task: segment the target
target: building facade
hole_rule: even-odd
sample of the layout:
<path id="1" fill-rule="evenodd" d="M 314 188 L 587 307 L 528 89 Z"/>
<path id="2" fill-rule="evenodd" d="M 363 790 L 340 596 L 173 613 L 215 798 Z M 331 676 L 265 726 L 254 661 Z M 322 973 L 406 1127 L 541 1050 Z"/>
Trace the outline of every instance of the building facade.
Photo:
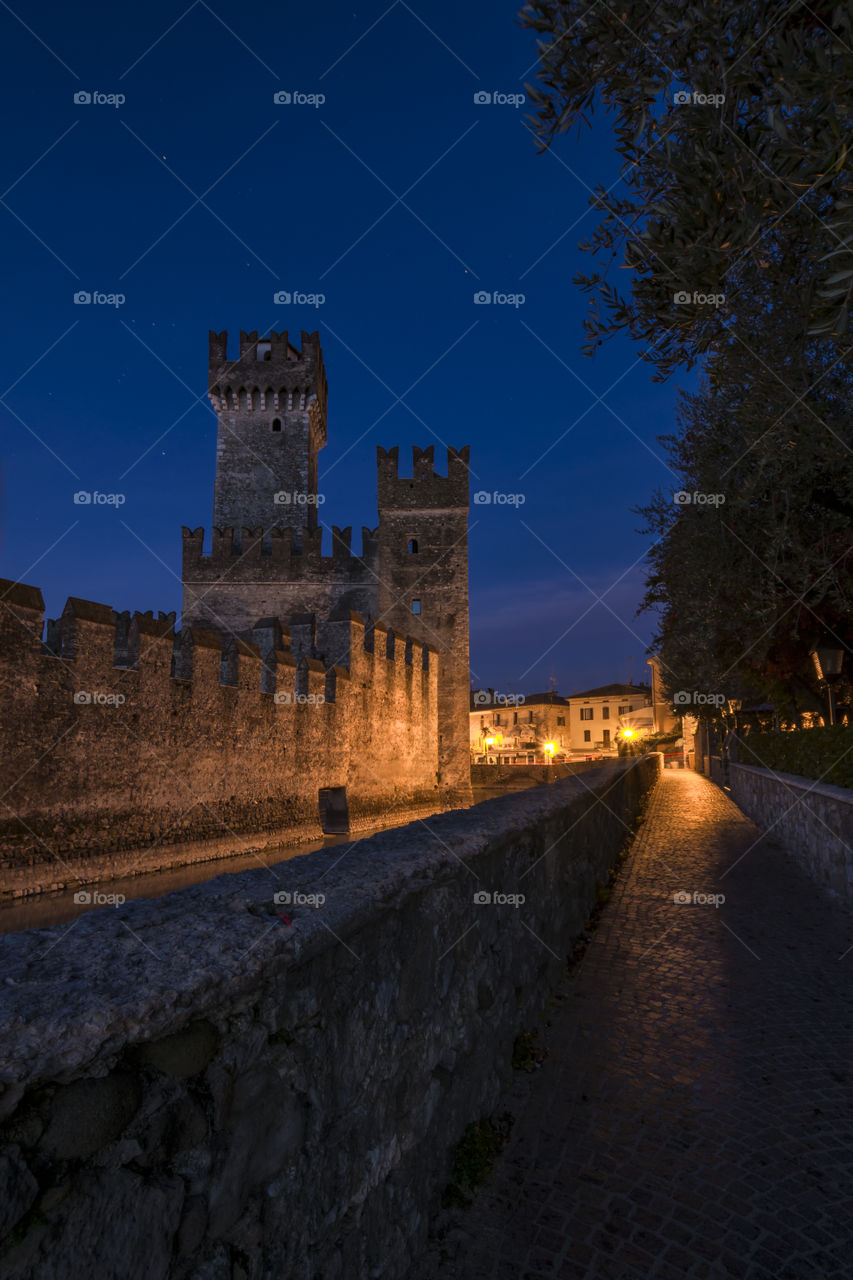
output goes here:
<path id="1" fill-rule="evenodd" d="M 637 713 L 651 705 L 651 690 L 648 686 L 615 683 L 571 695 L 566 699 L 570 707 L 571 756 L 576 760 L 592 756 L 617 754 L 617 742 L 624 728 L 637 725 Z"/>
<path id="2" fill-rule="evenodd" d="M 478 690 L 471 694 L 470 709 L 470 747 L 472 763 L 519 764 L 538 764 L 568 760 L 570 749 L 569 707 L 567 700 L 552 692 L 527 695 L 501 695 L 492 690 Z"/>

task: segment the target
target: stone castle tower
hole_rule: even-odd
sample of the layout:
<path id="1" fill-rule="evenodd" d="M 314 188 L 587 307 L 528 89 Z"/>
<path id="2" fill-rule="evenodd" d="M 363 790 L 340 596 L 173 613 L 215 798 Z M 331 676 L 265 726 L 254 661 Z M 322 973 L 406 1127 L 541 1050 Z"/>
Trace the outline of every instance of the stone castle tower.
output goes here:
<path id="1" fill-rule="evenodd" d="M 363 527 L 360 555 L 351 550 L 351 528 L 332 527 L 332 555 L 322 555 L 323 530 L 318 520 L 318 456 L 327 439 L 327 386 L 318 332 L 301 334 L 301 351 L 283 334 L 241 333 L 237 360 L 227 360 L 227 333 L 210 333 L 209 396 L 219 420 L 211 552 L 203 554 L 204 529 L 184 530 L 183 621 L 246 639 L 274 636 L 276 626 L 291 627 L 292 639 L 299 633 L 305 657 L 322 659 L 327 665 L 346 664 L 348 655 L 335 651 L 335 621 L 355 611 L 400 637 L 410 636 L 433 647 L 438 664 L 439 784 L 446 807 L 470 800 L 468 588 L 467 528 L 469 495 L 468 448 L 447 450 L 447 476 L 434 473 L 433 448 L 413 449 L 413 476 L 398 475 L 398 449 L 378 449 L 378 528 Z"/>

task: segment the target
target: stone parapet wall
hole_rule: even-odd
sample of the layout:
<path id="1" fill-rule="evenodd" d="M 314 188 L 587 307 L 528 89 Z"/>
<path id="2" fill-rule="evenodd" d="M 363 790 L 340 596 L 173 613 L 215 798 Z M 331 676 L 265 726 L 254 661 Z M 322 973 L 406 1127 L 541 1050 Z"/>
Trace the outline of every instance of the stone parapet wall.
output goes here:
<path id="1" fill-rule="evenodd" d="M 0 1014 L 3 1035 L 0 1077 L 0 1271 L 7 1280 L 89 1280 L 93 1275 L 131 1280 L 298 1280 L 406 1277 L 425 1243 L 428 1223 L 450 1174 L 453 1149 L 468 1124 L 491 1113 L 510 1078 L 513 1040 L 534 1025 L 559 974 L 661 768 L 655 754 L 373 836 L 343 858 L 339 849 L 319 851 L 268 870 L 225 876 L 166 896 L 90 913 L 73 926 L 7 936 Z M 288 905 L 272 901 L 275 892 L 291 894 Z"/>
<path id="2" fill-rule="evenodd" d="M 750 818 L 797 859 L 815 879 L 840 899 L 853 905 L 853 791 L 795 776 L 746 765 L 728 763 L 728 783 L 733 799 Z M 725 780 L 721 763 L 716 759 L 712 764 L 712 779 L 722 784 Z"/>

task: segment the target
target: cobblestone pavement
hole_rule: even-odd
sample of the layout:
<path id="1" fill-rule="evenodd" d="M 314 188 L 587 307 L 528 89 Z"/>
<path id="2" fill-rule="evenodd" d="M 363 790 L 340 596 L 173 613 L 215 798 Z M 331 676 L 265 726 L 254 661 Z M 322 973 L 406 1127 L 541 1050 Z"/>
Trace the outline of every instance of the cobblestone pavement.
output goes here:
<path id="1" fill-rule="evenodd" d="M 583 1280 L 680 1280 L 684 1277 L 743 1277 L 749 1280 L 847 1280 L 853 1272 L 853 917 L 836 905 L 711 782 L 691 772 L 666 770 L 654 793 L 643 825 L 583 960 L 564 982 L 547 1037 L 549 1056 L 526 1087 L 510 1140 L 471 1209 L 444 1216 L 442 1244 L 425 1259 L 426 1275 L 455 1280 Z M 726 895 L 723 905 L 673 902 L 678 892 Z"/>

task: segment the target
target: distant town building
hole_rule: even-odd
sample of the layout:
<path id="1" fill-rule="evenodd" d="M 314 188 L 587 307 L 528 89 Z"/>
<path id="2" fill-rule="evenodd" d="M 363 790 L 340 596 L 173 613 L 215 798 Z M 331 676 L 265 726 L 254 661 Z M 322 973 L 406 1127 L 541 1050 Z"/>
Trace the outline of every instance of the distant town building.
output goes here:
<path id="1" fill-rule="evenodd" d="M 652 706 L 651 688 L 643 685 L 614 683 L 574 694 L 565 699 L 570 708 L 570 741 L 572 759 L 582 759 L 589 755 L 616 755 L 617 741 L 625 728 L 637 733 L 645 727 L 648 732 L 653 726 L 653 719 L 650 713 L 643 710 Z"/>
<path id="2" fill-rule="evenodd" d="M 471 693 L 470 716 L 470 744 L 473 763 L 518 764 L 538 764 L 569 760 L 570 751 L 569 705 L 567 700 L 553 692 L 524 695 L 496 693 L 494 689 L 481 689 Z"/>

